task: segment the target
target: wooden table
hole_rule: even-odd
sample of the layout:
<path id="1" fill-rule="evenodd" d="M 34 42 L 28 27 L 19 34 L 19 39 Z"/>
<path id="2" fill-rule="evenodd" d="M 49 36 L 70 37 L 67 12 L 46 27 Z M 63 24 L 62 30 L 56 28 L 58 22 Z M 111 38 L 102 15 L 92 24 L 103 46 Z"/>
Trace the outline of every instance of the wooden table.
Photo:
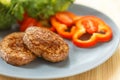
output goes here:
<path id="1" fill-rule="evenodd" d="M 119 45 L 117 50 L 115 52 L 113 56 L 104 63 L 97 67 L 91 70 L 84 73 L 69 77 L 60 79 L 53 79 L 56 80 L 120 80 L 120 45 Z M 110 17 L 116 24 L 120 29 L 120 25 L 119 27 L 120 23 L 120 1 L 118 0 L 76 0 L 75 3 L 80 4 L 82 4 L 96 9 L 104 13 Z M 0 75 L 0 80 L 23 80 L 25 79 L 20 79 L 7 77 Z"/>

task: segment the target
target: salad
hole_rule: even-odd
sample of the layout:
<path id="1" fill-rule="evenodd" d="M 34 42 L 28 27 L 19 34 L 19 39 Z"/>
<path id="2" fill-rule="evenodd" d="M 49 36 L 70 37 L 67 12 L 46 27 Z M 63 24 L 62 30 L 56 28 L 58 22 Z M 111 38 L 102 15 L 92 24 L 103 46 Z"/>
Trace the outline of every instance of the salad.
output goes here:
<path id="1" fill-rule="evenodd" d="M 73 0 L 0 0 L 0 30 L 7 29 L 9 29 L 10 28 L 12 24 L 17 23 L 15 22 L 23 20 L 24 14 L 24 13 L 28 12 L 26 13 L 33 18 L 35 18 L 37 20 L 47 20 L 50 16 L 55 14 L 56 12 L 61 11 L 65 11 L 70 5 L 71 4 L 75 1 Z"/>

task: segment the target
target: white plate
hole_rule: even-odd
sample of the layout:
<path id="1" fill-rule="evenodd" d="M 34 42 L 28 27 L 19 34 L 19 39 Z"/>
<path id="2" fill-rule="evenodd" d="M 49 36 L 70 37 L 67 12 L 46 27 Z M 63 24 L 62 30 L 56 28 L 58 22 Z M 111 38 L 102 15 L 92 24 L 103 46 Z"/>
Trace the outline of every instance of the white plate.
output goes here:
<path id="1" fill-rule="evenodd" d="M 70 54 L 68 59 L 62 62 L 56 63 L 52 63 L 45 61 L 41 59 L 38 59 L 27 65 L 20 67 L 16 67 L 8 64 L 1 59 L 0 60 L 0 74 L 3 75 L 13 77 L 29 79 L 46 79 L 57 78 L 66 77 L 81 73 L 89 70 L 96 67 L 107 60 L 109 58 L 110 58 L 115 51 L 119 43 L 120 35 L 119 30 L 111 19 L 105 15 L 100 12 L 90 8 L 80 5 L 73 4 L 69 9 L 71 11 L 79 15 L 93 15 L 97 16 L 101 18 L 108 24 L 109 24 L 113 31 L 113 39 L 109 42 L 100 44 L 92 48 L 78 48 L 74 46 L 71 42 L 72 41 L 67 41 L 70 47 Z M 2 37 L 11 32 L 13 31 L 11 30 L 10 32 L 8 31 L 4 31 L 0 32 L 0 36 L 2 39 Z"/>

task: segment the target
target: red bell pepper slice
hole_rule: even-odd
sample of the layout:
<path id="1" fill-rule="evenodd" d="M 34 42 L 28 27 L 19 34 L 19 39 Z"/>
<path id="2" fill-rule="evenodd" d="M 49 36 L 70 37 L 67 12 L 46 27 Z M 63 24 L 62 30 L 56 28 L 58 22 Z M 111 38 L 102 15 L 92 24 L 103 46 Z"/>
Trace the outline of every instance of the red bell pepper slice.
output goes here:
<path id="1" fill-rule="evenodd" d="M 63 38 L 72 39 L 73 34 L 75 30 L 75 27 L 72 27 L 70 31 L 66 31 L 69 29 L 66 25 L 61 23 L 57 21 L 57 20 L 54 16 L 50 18 L 52 19 L 50 20 L 53 27 L 55 28 L 59 35 L 63 37 Z"/>
<path id="2" fill-rule="evenodd" d="M 23 20 L 20 21 L 20 20 L 17 21 L 19 25 L 22 25 L 25 20 L 29 17 L 26 11 L 23 15 Z"/>
<path id="3" fill-rule="evenodd" d="M 98 30 L 98 20 L 97 22 L 96 17 L 92 16 L 84 16 L 79 19 L 79 23 L 82 23 L 80 24 L 85 26 L 83 27 L 85 27 L 87 32 L 91 34 L 97 32 Z"/>
<path id="4" fill-rule="evenodd" d="M 77 16 L 71 12 L 65 11 L 63 12 L 59 12 L 55 14 L 56 19 L 63 24 L 64 24 L 70 27 L 73 23 L 74 22 L 74 18 Z"/>
<path id="5" fill-rule="evenodd" d="M 24 21 L 20 27 L 20 31 L 25 31 L 26 29 L 27 28 L 31 26 L 37 26 L 38 25 L 37 21 L 33 18 L 30 17 L 28 18 Z"/>
<path id="6" fill-rule="evenodd" d="M 76 22 L 76 26 L 77 30 L 74 34 L 72 40 L 73 42 L 76 46 L 85 48 L 94 46 L 95 45 L 99 42 L 103 42 L 111 40 L 112 36 L 112 31 L 110 27 L 106 24 L 104 24 L 106 23 L 99 18 L 94 16 L 86 16 L 80 19 Z M 91 36 L 88 40 L 83 40 L 79 38 L 81 37 L 85 34 L 87 33 L 92 35 Z M 89 24 L 89 20 L 92 22 L 90 23 Z M 89 26 L 91 28 L 86 28 Z M 91 24 L 91 23 L 92 23 L 92 27 Z"/>

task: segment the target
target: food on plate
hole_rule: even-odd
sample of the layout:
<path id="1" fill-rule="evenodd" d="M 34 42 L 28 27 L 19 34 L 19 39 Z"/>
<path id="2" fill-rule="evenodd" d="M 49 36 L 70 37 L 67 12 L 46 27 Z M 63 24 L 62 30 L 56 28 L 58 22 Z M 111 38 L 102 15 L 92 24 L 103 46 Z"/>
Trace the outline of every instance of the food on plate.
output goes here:
<path id="1" fill-rule="evenodd" d="M 74 0 L 0 0 L 0 24 L 1 22 L 0 27 L 0 29 L 6 29 L 10 28 L 12 24 L 17 22 L 18 21 L 24 20 L 23 19 L 23 14 L 27 12 L 27 14 L 31 17 L 36 19 L 37 20 L 45 20 L 49 18 L 50 16 L 55 14 L 56 12 L 61 11 L 65 11 L 70 5 L 71 4 L 72 4 Z"/>
<path id="2" fill-rule="evenodd" d="M 0 57 L 8 63 L 13 65 L 18 66 L 24 65 L 29 63 L 38 57 L 40 57 L 48 61 L 53 62 L 59 62 L 64 60 L 68 57 L 69 53 L 69 47 L 67 43 L 65 42 L 63 38 L 70 40 L 76 46 L 80 48 L 87 48 L 95 46 L 97 43 L 102 42 L 107 42 L 111 40 L 113 35 L 112 30 L 109 25 L 108 25 L 101 19 L 95 16 L 90 15 L 88 16 L 84 15 L 86 16 L 77 15 L 71 12 L 66 10 L 69 6 L 75 0 L 0 0 L 0 30 L 7 29 L 11 28 L 11 25 L 17 23 L 19 24 L 19 30 L 22 32 L 17 32 L 9 34 L 8 36 L 4 37 L 0 43 Z"/>
<path id="3" fill-rule="evenodd" d="M 74 22 L 80 18 L 80 16 L 78 16 L 75 14 L 69 11 L 65 11 L 63 12 L 58 12 L 53 16 L 50 18 L 51 25 L 54 29 L 55 27 L 55 29 L 60 36 L 67 39 L 72 39 L 73 33 L 74 35 L 75 29 L 76 29 L 74 24 L 76 23 Z"/>
<path id="4" fill-rule="evenodd" d="M 28 17 L 24 18 L 24 20 L 18 24 L 20 24 L 20 31 L 24 32 L 29 26 L 35 26 L 39 27 L 42 26 L 40 22 L 39 22 L 35 19 L 31 17 L 26 16 Z"/>
<path id="5" fill-rule="evenodd" d="M 23 38 L 24 43 L 25 43 L 30 50 L 36 55 L 43 58 L 48 61 L 53 62 L 57 62 L 65 60 L 67 58 L 69 51 L 69 47 L 67 43 L 62 39 L 64 38 L 62 38 L 58 35 L 51 31 L 47 29 L 39 27 L 33 27 L 35 26 L 31 27 L 30 27 L 26 29 L 25 34 Z"/>
<path id="6" fill-rule="evenodd" d="M 1 40 L 0 45 L 0 57 L 8 63 L 12 65 L 19 66 L 21 66 L 29 63 L 38 57 L 41 57 L 46 60 L 52 62 L 59 62 L 65 60 L 68 56 L 69 51 L 69 47 L 67 43 L 58 35 L 51 31 L 45 28 L 35 27 L 30 27 L 24 32 L 15 32 L 8 35 Z"/>
<path id="7" fill-rule="evenodd" d="M 76 16 L 74 13 L 67 11 L 63 11 L 61 12 L 57 12 L 55 15 L 56 19 L 60 22 L 68 26 L 68 27 L 72 25 Z"/>
<path id="8" fill-rule="evenodd" d="M 77 29 L 73 36 L 73 40 L 72 38 L 74 44 L 79 47 L 90 47 L 95 45 L 99 42 L 106 42 L 111 40 L 112 38 L 112 31 L 110 27 L 104 22 L 100 18 L 93 16 L 84 16 L 76 22 L 76 27 Z M 90 36 L 90 38 L 86 39 L 81 39 L 81 37 L 85 34 L 91 35 Z"/>
<path id="9" fill-rule="evenodd" d="M 51 23 L 52 25 L 60 36 L 67 39 L 72 39 L 72 37 L 75 31 L 75 26 L 71 27 L 71 28 L 66 25 L 61 23 L 58 21 L 57 20 L 55 17 L 51 17 Z"/>
<path id="10" fill-rule="evenodd" d="M 26 46 L 25 44 L 24 46 L 23 39 L 24 33 L 22 32 L 15 32 L 13 33 L 12 33 L 3 38 L 0 44 L 0 57 L 8 63 L 16 66 L 21 66 L 29 63 L 35 59 L 36 57 Z"/>
<path id="11" fill-rule="evenodd" d="M 88 16 L 83 16 L 77 15 L 71 12 L 67 11 L 61 11 L 63 12 L 58 12 L 54 15 L 50 17 L 49 22 L 49 27 L 45 27 L 42 23 L 41 21 L 37 21 L 33 18 L 27 17 L 26 20 L 23 20 L 23 25 L 20 26 L 20 31 L 25 31 L 28 27 L 33 26 L 41 27 L 41 26 L 50 30 L 57 33 L 62 37 L 67 39 L 72 40 L 73 43 L 77 46 L 82 48 L 86 48 L 95 46 L 98 42 L 106 42 L 111 40 L 112 38 L 112 29 L 101 19 L 95 16 L 90 15 Z M 85 39 L 82 38 L 84 37 Z M 100 37 L 101 36 L 103 37 Z M 97 38 L 94 38 L 95 37 Z"/>
<path id="12" fill-rule="evenodd" d="M 47 20 L 41 20 L 39 21 L 34 18 L 33 18 L 27 15 L 29 14 L 25 13 L 24 12 L 24 17 L 22 21 L 18 21 L 18 23 L 20 26 L 19 30 L 22 32 L 24 32 L 28 27 L 33 26 L 39 27 L 43 27 L 55 32 L 55 28 L 54 27 L 50 27 L 52 26 L 48 23 L 49 19 Z"/>
<path id="13" fill-rule="evenodd" d="M 101 19 L 95 16 L 89 15 L 91 16 L 80 16 L 76 15 L 71 12 L 68 12 L 64 11 L 66 12 L 59 12 L 57 13 L 53 16 L 52 16 L 50 20 L 52 27 L 54 27 L 57 33 L 62 37 L 67 39 L 72 40 L 73 43 L 77 46 L 81 48 L 86 48 L 95 46 L 98 42 L 106 42 L 111 40 L 112 38 L 112 29 Z"/>
<path id="14" fill-rule="evenodd" d="M 73 0 L 0 0 L 0 8 L 1 6 L 0 13 L 0 29 L 6 29 L 10 28 L 10 24 L 17 23 L 15 22 L 19 23 L 20 26 L 19 30 L 24 32 L 27 28 L 31 26 L 44 27 L 50 30 L 58 33 L 61 37 L 66 38 L 70 40 L 71 39 L 74 44 L 79 47 L 91 47 L 93 46 L 97 43 L 102 41 L 103 43 L 103 38 L 99 37 L 100 40 L 98 40 L 98 38 L 92 42 L 89 43 L 90 39 L 92 38 L 94 34 L 98 34 L 96 35 L 97 37 L 99 32 L 99 36 L 102 35 L 110 36 L 107 39 L 105 38 L 104 42 L 107 41 L 111 40 L 112 36 L 112 31 L 110 27 L 102 20 L 100 19 L 95 19 L 98 17 L 94 17 L 90 18 L 89 16 L 85 16 L 77 15 L 71 12 L 65 10 L 75 1 Z M 85 34 L 89 34 L 89 39 L 85 40 L 80 40 L 82 36 L 87 35 Z M 106 26 L 107 27 L 105 30 L 105 28 L 100 31 L 99 30 L 102 26 Z M 83 34 L 77 34 L 81 32 L 83 27 L 84 30 Z M 79 24 L 77 23 L 81 21 L 81 23 Z M 79 42 L 83 41 L 82 42 L 82 43 Z M 103 23 L 98 23 L 101 22 Z M 77 27 L 79 26 L 80 28 Z M 80 26 L 84 26 L 82 27 Z"/>

